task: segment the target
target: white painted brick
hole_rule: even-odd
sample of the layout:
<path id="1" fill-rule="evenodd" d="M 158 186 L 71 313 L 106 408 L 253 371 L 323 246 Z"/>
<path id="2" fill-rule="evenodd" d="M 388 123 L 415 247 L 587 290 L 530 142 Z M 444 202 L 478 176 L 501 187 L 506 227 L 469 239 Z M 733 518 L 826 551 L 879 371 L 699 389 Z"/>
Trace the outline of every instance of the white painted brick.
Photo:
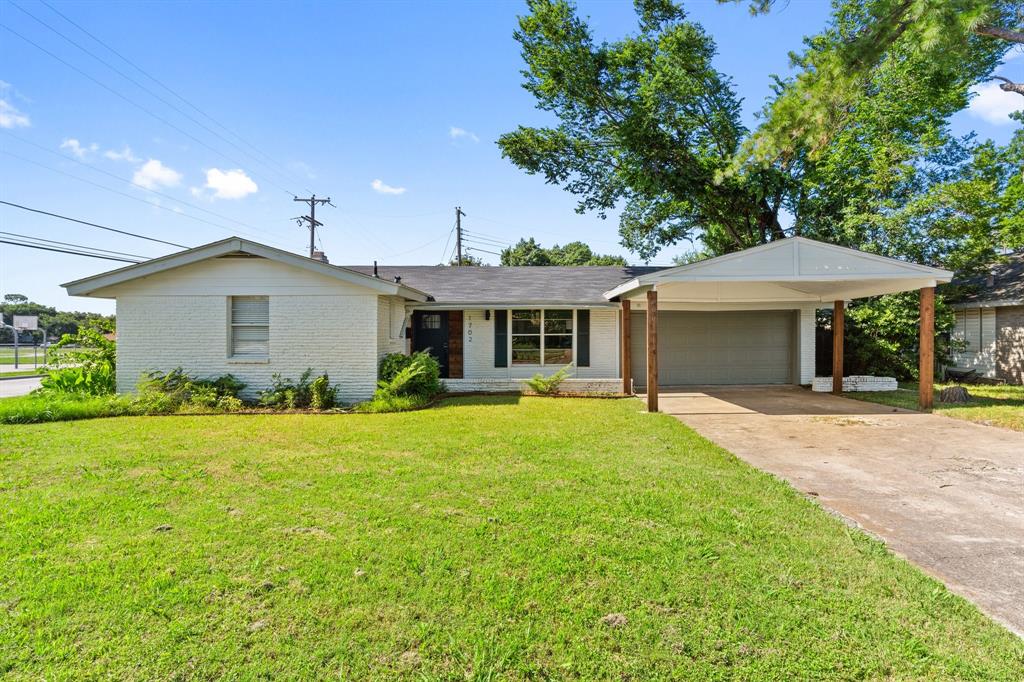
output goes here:
<path id="1" fill-rule="evenodd" d="M 852 375 L 843 377 L 843 392 L 861 392 L 894 391 L 898 389 L 898 384 L 896 379 L 892 377 L 879 377 L 867 375 Z M 812 390 L 816 392 L 831 392 L 833 387 L 833 377 L 814 377 L 812 384 Z"/>
<path id="2" fill-rule="evenodd" d="M 276 295 L 270 294 L 270 353 L 268 361 L 259 362 L 231 360 L 228 356 L 228 319 L 229 297 L 222 295 L 181 295 L 169 296 L 127 295 L 118 297 L 118 391 L 133 391 L 144 371 L 165 371 L 180 367 L 193 376 L 210 377 L 231 373 L 248 384 L 243 396 L 250 398 L 270 384 L 272 374 L 278 373 L 287 378 L 296 378 L 307 368 L 329 375 L 332 383 L 340 386 L 339 397 L 346 403 L 370 398 L 375 387 L 378 352 L 378 296 L 374 294 L 350 295 Z"/>

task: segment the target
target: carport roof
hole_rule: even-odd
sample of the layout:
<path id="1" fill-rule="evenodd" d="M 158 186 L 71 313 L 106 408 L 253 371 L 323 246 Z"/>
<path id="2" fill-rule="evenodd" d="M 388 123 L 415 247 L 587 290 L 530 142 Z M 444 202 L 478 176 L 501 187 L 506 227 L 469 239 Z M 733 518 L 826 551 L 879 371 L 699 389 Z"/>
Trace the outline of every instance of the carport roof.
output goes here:
<path id="1" fill-rule="evenodd" d="M 658 291 L 661 302 L 714 303 L 829 302 L 931 287 L 951 280 L 953 272 L 868 253 L 800 237 L 792 237 L 727 255 L 639 276 L 606 292 L 605 297 L 610 300 L 639 298 L 650 289 Z"/>

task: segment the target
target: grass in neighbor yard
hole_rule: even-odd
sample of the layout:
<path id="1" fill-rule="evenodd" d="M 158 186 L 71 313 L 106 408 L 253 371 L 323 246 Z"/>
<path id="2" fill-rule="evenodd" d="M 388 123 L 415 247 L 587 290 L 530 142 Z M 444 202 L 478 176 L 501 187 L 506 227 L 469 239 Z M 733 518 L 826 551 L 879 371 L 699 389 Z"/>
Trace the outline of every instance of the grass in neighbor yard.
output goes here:
<path id="1" fill-rule="evenodd" d="M 973 398 L 970 403 L 961 405 L 940 403 L 938 398 L 940 389 L 956 384 L 937 384 L 934 395 L 934 412 L 959 419 L 1024 431 L 1024 386 L 1012 385 L 982 385 L 962 384 Z M 850 392 L 842 394 L 846 397 L 913 410 L 918 410 L 918 385 L 914 383 L 901 383 L 898 391 L 884 392 Z"/>
<path id="2" fill-rule="evenodd" d="M 645 414 L 639 401 L 492 397 L 455 399 L 421 412 L 378 415 L 274 415 L 191 417 L 135 417 L 0 427 L 0 671 L 16 678 L 174 678 L 657 679 L 928 678 L 1019 679 L 1024 661 L 1024 643 L 878 543 L 848 528 L 782 483 L 703 440 L 670 416 Z"/>

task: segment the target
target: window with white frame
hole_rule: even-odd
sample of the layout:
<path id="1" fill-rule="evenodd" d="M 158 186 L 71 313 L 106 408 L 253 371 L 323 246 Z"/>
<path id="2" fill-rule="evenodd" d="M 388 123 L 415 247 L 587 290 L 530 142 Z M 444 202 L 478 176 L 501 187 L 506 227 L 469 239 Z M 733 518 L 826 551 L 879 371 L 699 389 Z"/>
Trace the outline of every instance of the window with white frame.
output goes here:
<path id="1" fill-rule="evenodd" d="M 230 329 L 231 333 L 229 355 L 233 358 L 265 358 L 269 356 L 269 296 L 237 296 L 231 298 L 230 315 Z"/>
<path id="2" fill-rule="evenodd" d="M 512 310 L 510 315 L 511 333 L 511 360 L 513 365 L 566 365 L 573 361 L 573 310 Z"/>

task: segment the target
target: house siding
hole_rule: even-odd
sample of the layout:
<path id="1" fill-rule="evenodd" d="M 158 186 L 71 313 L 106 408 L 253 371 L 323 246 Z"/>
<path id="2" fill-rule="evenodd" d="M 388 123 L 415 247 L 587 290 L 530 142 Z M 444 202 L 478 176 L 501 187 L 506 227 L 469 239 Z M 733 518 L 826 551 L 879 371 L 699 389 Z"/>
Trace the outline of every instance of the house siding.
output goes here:
<path id="1" fill-rule="evenodd" d="M 548 375 L 561 369 L 561 365 L 494 367 L 494 315 L 492 310 L 489 320 L 485 319 L 487 310 L 465 310 L 463 321 L 463 383 L 448 382 L 452 388 L 465 386 L 464 390 L 509 390 L 507 382 L 511 380 L 518 386 L 522 379 L 531 377 L 539 372 Z M 595 308 L 590 310 L 590 367 L 572 367 L 570 377 L 582 379 L 615 379 L 618 375 L 618 308 Z M 491 382 L 473 383 L 478 380 L 495 380 Z M 485 387 L 494 385 L 491 389 Z"/>
<path id="2" fill-rule="evenodd" d="M 1013 384 L 1024 384 L 1024 306 L 1008 306 L 996 308 L 996 373 L 997 377 Z"/>
<path id="3" fill-rule="evenodd" d="M 380 318 L 378 300 L 387 298 L 369 290 L 261 259 L 214 259 L 139 280 L 117 289 L 118 350 L 117 387 L 122 393 L 134 390 L 143 372 L 168 371 L 178 367 L 199 378 L 233 374 L 247 384 L 243 397 L 252 398 L 270 383 L 273 374 L 295 379 L 309 367 L 316 373 L 327 373 L 339 389 L 340 400 L 351 403 L 371 397 L 375 386 Z M 268 360 L 231 360 L 228 345 L 230 296 L 264 295 L 269 297 L 270 327 Z"/>
<path id="4" fill-rule="evenodd" d="M 405 324 L 406 314 L 404 301 L 401 297 L 389 296 L 379 296 L 378 312 L 377 340 L 378 348 L 378 360 L 387 354 L 396 353 L 406 353 Z"/>
<path id="5" fill-rule="evenodd" d="M 990 378 L 996 377 L 996 330 L 997 308 L 969 308 L 955 311 L 955 323 L 952 335 L 953 340 L 966 344 L 963 348 L 952 352 L 951 359 L 955 368 L 976 369 L 978 374 Z"/>

